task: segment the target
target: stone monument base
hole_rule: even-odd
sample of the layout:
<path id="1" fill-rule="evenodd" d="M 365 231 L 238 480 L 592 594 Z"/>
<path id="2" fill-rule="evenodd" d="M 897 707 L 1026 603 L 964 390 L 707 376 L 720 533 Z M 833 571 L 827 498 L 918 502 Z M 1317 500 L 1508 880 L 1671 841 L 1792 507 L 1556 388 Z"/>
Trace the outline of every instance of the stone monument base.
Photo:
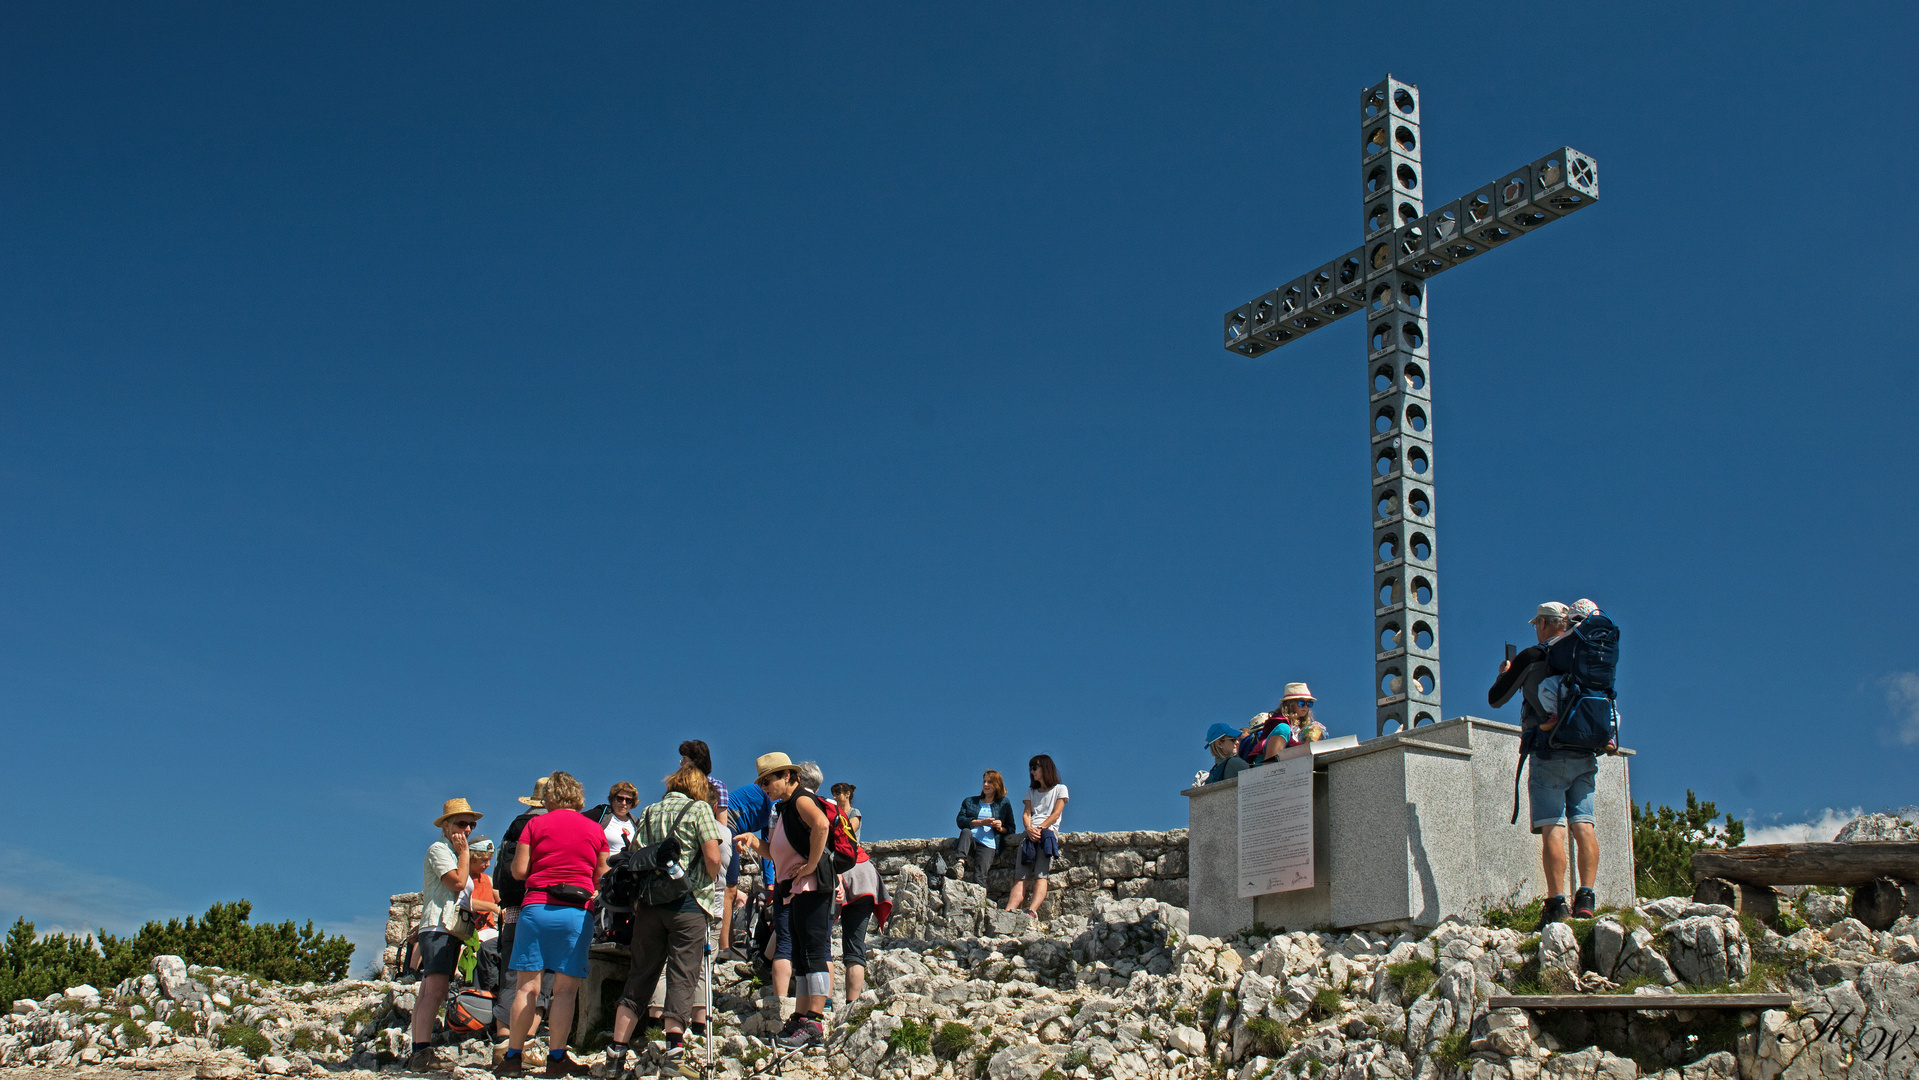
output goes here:
<path id="1" fill-rule="evenodd" d="M 1546 889 L 1538 839 L 1531 833 L 1523 781 L 1518 824 L 1510 824 L 1520 728 L 1467 716 L 1402 731 L 1314 758 L 1314 888 L 1242 898 L 1237 893 L 1238 780 L 1189 788 L 1188 870 L 1192 932 L 1221 937 L 1260 923 L 1273 930 L 1316 928 L 1400 930 L 1431 927 L 1451 915 L 1471 920 L 1489 908 L 1572 889 Z M 1594 806 L 1601 861 L 1596 887 L 1602 905 L 1631 905 L 1634 896 L 1628 749 L 1601 759 Z"/>

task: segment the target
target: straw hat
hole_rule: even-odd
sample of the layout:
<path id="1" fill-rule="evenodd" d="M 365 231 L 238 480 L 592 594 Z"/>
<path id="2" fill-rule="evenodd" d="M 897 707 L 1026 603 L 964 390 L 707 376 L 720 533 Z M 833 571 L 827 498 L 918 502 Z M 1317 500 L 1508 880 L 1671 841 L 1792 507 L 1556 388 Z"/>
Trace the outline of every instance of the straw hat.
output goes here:
<path id="1" fill-rule="evenodd" d="M 1281 700 L 1282 703 L 1288 700 L 1303 699 L 1309 701 L 1316 701 L 1306 682 L 1294 682 L 1286 684 Z"/>
<path id="2" fill-rule="evenodd" d="M 756 782 L 771 773 L 795 768 L 794 764 L 788 755 L 778 752 L 762 755 L 756 759 Z"/>
<path id="3" fill-rule="evenodd" d="M 549 777 L 543 776 L 535 780 L 533 796 L 520 796 L 518 802 L 531 807 L 545 808 L 546 793 L 550 782 Z"/>
<path id="4" fill-rule="evenodd" d="M 484 816 L 472 808 L 467 800 L 463 798 L 454 798 L 446 801 L 443 806 L 443 812 L 434 822 L 435 827 L 443 827 L 449 818 L 462 815 L 472 815 L 476 820 Z"/>

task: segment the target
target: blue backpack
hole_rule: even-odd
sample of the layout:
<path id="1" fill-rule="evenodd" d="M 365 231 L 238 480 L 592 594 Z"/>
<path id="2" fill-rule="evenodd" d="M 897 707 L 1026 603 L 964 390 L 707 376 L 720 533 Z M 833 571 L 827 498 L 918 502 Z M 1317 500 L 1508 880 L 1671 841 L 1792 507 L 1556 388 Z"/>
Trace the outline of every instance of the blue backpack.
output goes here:
<path id="1" fill-rule="evenodd" d="M 1552 670 L 1563 677 L 1558 709 L 1559 721 L 1551 731 L 1542 732 L 1545 751 L 1600 754 L 1617 748 L 1619 723 L 1615 692 L 1619 629 L 1605 613 L 1596 611 L 1547 648 L 1547 661 Z"/>

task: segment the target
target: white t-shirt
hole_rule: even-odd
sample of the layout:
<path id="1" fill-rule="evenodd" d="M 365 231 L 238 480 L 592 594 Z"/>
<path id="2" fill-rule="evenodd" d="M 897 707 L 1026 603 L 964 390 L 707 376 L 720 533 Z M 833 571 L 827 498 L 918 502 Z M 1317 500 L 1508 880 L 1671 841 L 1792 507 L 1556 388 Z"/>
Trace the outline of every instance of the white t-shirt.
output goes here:
<path id="1" fill-rule="evenodd" d="M 1068 787 L 1063 784 L 1058 784 L 1044 792 L 1028 791 L 1026 801 L 1031 808 L 1031 826 L 1036 827 L 1044 827 L 1047 818 L 1056 806 L 1069 798 Z M 1050 826 L 1057 831 L 1063 831 L 1063 809 L 1059 821 Z"/>
<path id="2" fill-rule="evenodd" d="M 432 929 L 448 929 L 456 922 L 460 896 L 443 883 L 443 875 L 459 868 L 459 860 L 446 840 L 442 838 L 430 845 L 424 862 L 422 888 L 423 900 L 422 927 Z"/>
<path id="3" fill-rule="evenodd" d="M 610 813 L 604 823 L 604 830 L 608 845 L 608 858 L 619 855 L 635 835 L 636 826 L 633 820 L 623 821 Z"/>

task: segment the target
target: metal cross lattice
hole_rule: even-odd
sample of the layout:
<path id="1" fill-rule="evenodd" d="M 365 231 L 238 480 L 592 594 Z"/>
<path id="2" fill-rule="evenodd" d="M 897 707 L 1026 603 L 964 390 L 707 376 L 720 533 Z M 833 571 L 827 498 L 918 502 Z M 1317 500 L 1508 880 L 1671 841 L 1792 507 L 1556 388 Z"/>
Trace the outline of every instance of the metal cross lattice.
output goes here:
<path id="1" fill-rule="evenodd" d="M 1423 201 L 1418 88 L 1389 77 L 1361 94 L 1363 246 L 1226 314 L 1225 348 L 1253 358 L 1359 312 L 1367 316 L 1372 460 L 1376 736 L 1393 724 L 1402 730 L 1440 719 L 1441 698 L 1432 403 L 1427 281 L 1435 275 L 1598 201 L 1597 166 L 1592 157 L 1565 146 L 1427 214 Z"/>

